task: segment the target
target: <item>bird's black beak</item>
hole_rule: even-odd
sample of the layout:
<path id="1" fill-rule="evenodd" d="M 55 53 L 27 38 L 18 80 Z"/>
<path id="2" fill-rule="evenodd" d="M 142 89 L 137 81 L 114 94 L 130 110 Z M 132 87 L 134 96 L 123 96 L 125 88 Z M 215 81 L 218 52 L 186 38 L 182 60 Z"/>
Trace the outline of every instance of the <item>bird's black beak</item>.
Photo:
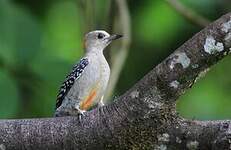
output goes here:
<path id="1" fill-rule="evenodd" d="M 115 34 L 111 35 L 109 38 L 108 36 L 108 41 L 112 41 L 120 38 L 124 36 L 118 34 Z"/>

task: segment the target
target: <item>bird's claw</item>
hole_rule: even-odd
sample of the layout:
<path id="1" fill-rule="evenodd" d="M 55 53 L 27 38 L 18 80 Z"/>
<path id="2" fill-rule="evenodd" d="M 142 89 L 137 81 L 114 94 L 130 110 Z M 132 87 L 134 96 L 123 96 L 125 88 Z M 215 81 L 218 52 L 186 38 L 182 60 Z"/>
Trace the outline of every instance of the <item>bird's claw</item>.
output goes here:
<path id="1" fill-rule="evenodd" d="M 74 108 L 77 110 L 77 111 L 79 119 L 80 121 L 82 118 L 83 117 L 86 115 L 84 113 L 87 111 L 83 110 L 81 110 L 78 106 Z"/>

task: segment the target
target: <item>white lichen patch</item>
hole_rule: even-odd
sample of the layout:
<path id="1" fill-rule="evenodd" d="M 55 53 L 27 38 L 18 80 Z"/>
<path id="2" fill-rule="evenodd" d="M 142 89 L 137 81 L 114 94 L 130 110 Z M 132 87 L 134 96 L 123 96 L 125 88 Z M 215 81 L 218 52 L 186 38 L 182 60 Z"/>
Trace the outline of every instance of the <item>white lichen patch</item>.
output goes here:
<path id="1" fill-rule="evenodd" d="M 213 38 L 215 37 L 210 36 L 209 35 L 206 39 L 204 46 L 204 50 L 205 52 L 210 54 L 214 54 L 218 52 L 220 52 L 224 50 L 224 46 L 223 43 L 219 42 L 215 42 L 217 41 Z"/>
<path id="2" fill-rule="evenodd" d="M 225 36 L 224 41 L 225 39 L 225 43 L 228 47 L 229 46 L 231 45 L 231 32 L 230 32 Z"/>
<path id="3" fill-rule="evenodd" d="M 231 32 L 230 32 L 226 35 L 225 40 L 226 41 L 230 41 L 231 39 Z"/>
<path id="4" fill-rule="evenodd" d="M 153 101 L 153 99 L 147 98 L 146 97 L 144 101 L 147 102 L 148 106 L 150 109 L 144 116 L 144 118 L 149 118 L 153 111 L 155 111 L 157 109 L 161 108 L 163 105 L 163 103 Z"/>
<path id="5" fill-rule="evenodd" d="M 162 134 L 157 136 L 158 141 L 161 142 L 169 142 L 170 138 L 169 140 L 170 137 L 168 133 L 164 133 Z"/>
<path id="6" fill-rule="evenodd" d="M 182 53 L 178 53 L 174 55 L 176 56 L 172 58 L 174 59 L 171 61 L 169 68 L 170 66 L 170 69 L 173 69 L 176 64 L 181 64 L 183 68 L 187 68 L 190 64 L 190 60 L 186 54 L 187 53 L 180 52 Z"/>
<path id="7" fill-rule="evenodd" d="M 221 30 L 226 33 L 228 33 L 231 29 L 231 16 L 230 19 L 228 22 L 222 24 L 222 26 Z"/>
<path id="8" fill-rule="evenodd" d="M 167 146 L 163 144 L 157 146 L 153 149 L 156 150 L 167 150 Z"/>
<path id="9" fill-rule="evenodd" d="M 176 137 L 176 143 L 180 143 L 178 144 L 182 143 L 182 141 L 179 137 Z"/>
<path id="10" fill-rule="evenodd" d="M 6 148 L 4 144 L 0 144 L 0 150 L 6 150 Z"/>
<path id="11" fill-rule="evenodd" d="M 229 47 L 231 44 L 231 17 L 230 15 L 230 20 L 227 22 L 222 24 L 221 30 L 226 33 L 227 33 L 224 39 L 225 45 Z M 228 49 L 231 50 L 231 48 Z"/>
<path id="12" fill-rule="evenodd" d="M 231 134 L 231 125 L 229 125 L 227 132 L 227 134 Z"/>
<path id="13" fill-rule="evenodd" d="M 203 78 L 210 69 L 208 68 L 206 68 L 206 69 L 200 72 L 196 78 L 194 82 L 195 83 L 201 78 Z"/>
<path id="14" fill-rule="evenodd" d="M 199 67 L 199 65 L 197 64 L 192 64 L 192 68 L 195 69 Z"/>
<path id="15" fill-rule="evenodd" d="M 198 141 L 188 141 L 186 145 L 186 147 L 190 150 L 194 150 L 198 149 L 199 143 Z"/>
<path id="16" fill-rule="evenodd" d="M 148 94 L 145 94 L 144 97 L 144 101 L 147 105 L 149 107 L 150 111 L 152 111 L 159 108 L 163 106 L 163 103 L 162 103 L 158 101 L 155 100 L 163 98 L 162 97 L 162 96 L 160 92 L 157 88 L 158 87 L 152 87 L 154 88 L 150 88 Z"/>
<path id="17" fill-rule="evenodd" d="M 224 56 L 228 55 L 228 52 L 225 51 L 223 54 Z"/>
<path id="18" fill-rule="evenodd" d="M 140 97 L 139 96 L 139 91 L 135 90 L 136 91 L 132 91 L 130 94 L 130 95 L 132 99 Z"/>
<path id="19" fill-rule="evenodd" d="M 175 80 L 171 82 L 169 86 L 175 89 L 177 89 L 180 83 L 176 80 Z"/>

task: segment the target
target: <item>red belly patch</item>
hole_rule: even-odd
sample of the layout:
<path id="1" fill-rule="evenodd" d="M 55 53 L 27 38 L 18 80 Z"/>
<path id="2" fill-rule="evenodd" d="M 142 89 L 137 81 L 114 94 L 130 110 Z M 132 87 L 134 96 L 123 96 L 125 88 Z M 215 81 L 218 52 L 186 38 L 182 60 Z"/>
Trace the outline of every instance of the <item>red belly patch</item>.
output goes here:
<path id="1" fill-rule="evenodd" d="M 94 88 L 94 90 L 92 90 L 88 96 L 80 103 L 80 109 L 83 110 L 88 110 L 92 105 L 97 94 L 97 92 Z"/>

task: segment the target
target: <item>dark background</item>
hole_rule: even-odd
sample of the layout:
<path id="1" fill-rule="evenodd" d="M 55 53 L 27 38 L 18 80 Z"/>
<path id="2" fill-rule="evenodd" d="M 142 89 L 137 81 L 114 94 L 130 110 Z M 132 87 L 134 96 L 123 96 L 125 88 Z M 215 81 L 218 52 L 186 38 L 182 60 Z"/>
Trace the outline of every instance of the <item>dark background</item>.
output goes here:
<path id="1" fill-rule="evenodd" d="M 117 14 L 118 9 L 109 7 L 110 0 L 41 0 L 37 1 L 33 0 L 1 0 L 0 3 L 0 108 L 0 118 L 14 118 L 49 117 L 53 115 L 57 92 L 61 83 L 75 62 L 83 55 L 82 40 L 85 33 L 92 30 L 99 29 L 109 30 L 111 28 L 110 17 L 109 13 L 111 9 Z M 132 41 L 129 53 L 114 93 L 112 99 L 122 94 L 141 78 L 150 70 L 191 37 L 203 28 L 199 25 L 194 24 L 181 15 L 163 0 L 130 0 L 128 2 L 131 18 Z M 179 113 L 188 118 L 203 119 L 231 119 L 231 60 L 229 56 L 210 70 L 206 77 L 200 80 L 182 97 L 177 106 Z M 231 10 L 231 0 L 182 0 L 181 3 L 209 20 L 213 21 Z"/>

